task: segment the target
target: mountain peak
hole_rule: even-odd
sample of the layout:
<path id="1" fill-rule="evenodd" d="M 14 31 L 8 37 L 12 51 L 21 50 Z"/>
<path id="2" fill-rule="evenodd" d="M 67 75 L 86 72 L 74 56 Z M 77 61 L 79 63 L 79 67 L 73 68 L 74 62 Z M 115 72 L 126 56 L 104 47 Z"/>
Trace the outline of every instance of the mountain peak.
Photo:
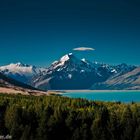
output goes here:
<path id="1" fill-rule="evenodd" d="M 61 57 L 60 61 L 63 62 L 64 62 L 72 58 L 73 57 L 74 57 L 72 53 L 68 53 L 70 54 L 67 54 L 62 57 Z"/>
<path id="2" fill-rule="evenodd" d="M 84 58 L 80 59 L 84 62 L 86 62 L 86 59 Z"/>
<path id="3" fill-rule="evenodd" d="M 20 67 L 27 66 L 27 65 L 20 62 L 17 62 L 15 65 Z"/>
<path id="4" fill-rule="evenodd" d="M 69 69 L 76 69 L 76 67 L 82 67 L 83 63 L 84 62 L 80 59 L 79 59 L 71 53 L 70 53 L 68 54 L 67 54 L 61 57 L 59 61 L 57 61 L 53 62 L 51 66 L 50 65 L 50 69 L 57 69 L 55 70 L 59 69 L 60 71 L 60 66 L 62 70 L 64 68 L 65 70 L 66 66 L 68 68 L 69 66 Z"/>
<path id="5" fill-rule="evenodd" d="M 16 63 L 12 63 L 6 66 L 9 67 L 29 67 L 29 65 L 21 63 L 22 62 L 18 62 Z"/>

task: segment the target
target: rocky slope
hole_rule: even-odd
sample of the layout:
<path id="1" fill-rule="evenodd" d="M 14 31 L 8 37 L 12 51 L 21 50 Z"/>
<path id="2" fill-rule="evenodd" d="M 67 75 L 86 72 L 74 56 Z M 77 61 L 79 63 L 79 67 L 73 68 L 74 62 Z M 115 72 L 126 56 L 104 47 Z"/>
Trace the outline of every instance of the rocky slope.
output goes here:
<path id="1" fill-rule="evenodd" d="M 140 67 L 138 67 L 131 71 L 121 75 L 120 76 L 112 77 L 107 80 L 106 81 L 101 83 L 97 83 L 92 86 L 92 89 L 113 89 L 113 90 L 115 89 L 120 90 L 124 89 L 133 90 L 140 90 Z"/>

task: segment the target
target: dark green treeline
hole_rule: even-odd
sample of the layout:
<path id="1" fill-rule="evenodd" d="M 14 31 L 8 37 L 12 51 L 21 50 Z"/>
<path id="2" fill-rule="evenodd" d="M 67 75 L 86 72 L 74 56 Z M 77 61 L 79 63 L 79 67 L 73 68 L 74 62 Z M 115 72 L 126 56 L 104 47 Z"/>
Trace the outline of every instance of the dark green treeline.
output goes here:
<path id="1" fill-rule="evenodd" d="M 44 96 L 36 97 L 32 96 L 12 95 L 4 95 L 0 94 L 0 136 L 7 135 L 11 135 L 13 140 L 140 140 L 140 104 L 130 103 L 132 104 L 123 104 L 119 102 L 115 103 L 95 102 L 81 99 L 71 99 L 63 97 L 55 96 L 50 96 L 48 97 Z"/>

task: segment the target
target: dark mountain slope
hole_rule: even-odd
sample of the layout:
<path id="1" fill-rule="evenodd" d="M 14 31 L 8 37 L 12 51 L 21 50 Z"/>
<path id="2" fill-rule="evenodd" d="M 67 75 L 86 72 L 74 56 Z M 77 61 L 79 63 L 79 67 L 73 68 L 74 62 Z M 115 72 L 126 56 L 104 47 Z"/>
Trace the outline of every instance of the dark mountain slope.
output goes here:
<path id="1" fill-rule="evenodd" d="M 8 77 L 1 73 L 0 74 L 0 86 L 3 87 L 9 87 L 13 86 L 18 87 L 29 89 L 35 90 L 36 88 L 33 87 L 20 82 Z"/>

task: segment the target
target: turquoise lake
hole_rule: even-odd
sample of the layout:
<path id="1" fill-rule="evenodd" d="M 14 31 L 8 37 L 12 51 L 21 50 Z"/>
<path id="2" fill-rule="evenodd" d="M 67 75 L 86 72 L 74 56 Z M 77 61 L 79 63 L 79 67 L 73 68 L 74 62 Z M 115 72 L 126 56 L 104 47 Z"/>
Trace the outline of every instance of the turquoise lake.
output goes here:
<path id="1" fill-rule="evenodd" d="M 76 92 L 77 91 L 73 92 L 75 91 L 71 92 L 63 93 L 62 96 L 64 96 L 72 98 L 81 98 L 90 100 L 99 101 L 110 101 L 114 102 L 118 101 L 123 102 L 140 102 L 140 91 L 100 91 L 102 92 L 96 91 L 89 91 L 89 92 L 87 91 L 83 92 L 85 91 L 79 92 L 80 91 Z"/>

